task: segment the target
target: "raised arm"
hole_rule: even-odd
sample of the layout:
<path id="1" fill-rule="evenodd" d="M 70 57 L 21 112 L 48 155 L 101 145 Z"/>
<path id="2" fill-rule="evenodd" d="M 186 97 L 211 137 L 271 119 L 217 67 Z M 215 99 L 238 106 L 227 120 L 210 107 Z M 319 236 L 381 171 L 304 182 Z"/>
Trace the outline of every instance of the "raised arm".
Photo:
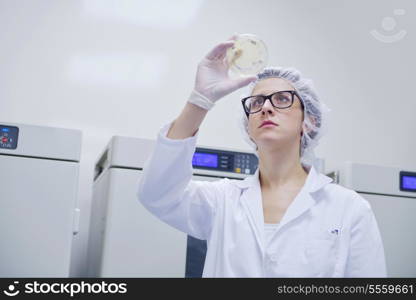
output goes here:
<path id="1" fill-rule="evenodd" d="M 152 213 L 166 223 L 188 234 L 200 239 L 207 239 L 210 233 L 218 199 L 224 194 L 224 179 L 215 182 L 197 181 L 191 180 L 193 172 L 192 165 L 192 160 L 195 150 L 198 129 L 209 109 L 211 109 L 217 100 L 252 81 L 257 77 L 231 79 L 228 75 L 228 66 L 225 59 L 226 50 L 233 45 L 234 41 L 228 41 L 219 44 L 212 49 L 198 65 L 194 89 L 181 113 L 174 121 L 164 126 L 159 132 L 154 150 L 144 167 L 143 174 L 140 180 L 137 195 L 140 202 Z"/>

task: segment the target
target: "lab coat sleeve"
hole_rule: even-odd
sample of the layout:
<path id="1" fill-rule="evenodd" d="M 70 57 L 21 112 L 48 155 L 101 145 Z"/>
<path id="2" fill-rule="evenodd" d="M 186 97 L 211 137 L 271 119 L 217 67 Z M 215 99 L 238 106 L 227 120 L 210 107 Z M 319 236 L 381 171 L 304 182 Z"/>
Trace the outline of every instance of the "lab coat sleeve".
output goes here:
<path id="1" fill-rule="evenodd" d="M 348 259 L 346 269 L 346 277 L 386 277 L 387 275 L 385 257 L 383 244 L 375 216 L 368 201 L 354 191 L 352 196 L 356 199 L 355 211 L 352 222 Z"/>
<path id="2" fill-rule="evenodd" d="M 193 155 L 196 147 L 196 142 L 198 131 L 193 136 L 183 139 L 170 139 L 166 135 L 173 122 L 163 126 L 159 132 L 152 155 L 149 158 L 144 164 L 142 177 L 139 181 L 137 196 L 140 202 L 154 215 L 164 222 L 179 230 L 199 239 L 208 239 L 211 229 L 216 208 L 216 203 L 220 189 L 221 181 L 212 182 L 191 180 L 193 175 L 192 162 Z"/>

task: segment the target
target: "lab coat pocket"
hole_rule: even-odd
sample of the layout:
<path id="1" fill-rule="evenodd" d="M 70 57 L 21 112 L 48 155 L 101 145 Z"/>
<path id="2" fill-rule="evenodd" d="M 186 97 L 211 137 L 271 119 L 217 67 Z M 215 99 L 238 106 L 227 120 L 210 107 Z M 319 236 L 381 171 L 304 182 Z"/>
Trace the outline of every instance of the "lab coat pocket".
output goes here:
<path id="1" fill-rule="evenodd" d="M 325 237 L 311 238 L 306 246 L 306 255 L 312 276 L 317 277 L 331 277 L 334 272 L 337 259 L 337 254 L 338 236 L 329 236 Z"/>

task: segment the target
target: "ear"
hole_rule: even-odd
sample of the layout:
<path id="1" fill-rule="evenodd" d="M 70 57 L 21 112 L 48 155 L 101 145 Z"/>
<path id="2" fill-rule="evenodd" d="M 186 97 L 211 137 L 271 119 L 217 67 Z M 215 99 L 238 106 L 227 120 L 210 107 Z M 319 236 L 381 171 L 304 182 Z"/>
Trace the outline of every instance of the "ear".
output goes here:
<path id="1" fill-rule="evenodd" d="M 302 127 L 301 135 L 302 137 L 303 133 L 307 133 L 307 134 L 314 130 L 315 127 L 316 129 L 317 124 L 316 117 L 314 116 L 308 116 L 309 122 L 310 120 L 311 126 L 314 128 L 310 128 L 307 123 L 303 122 Z"/>

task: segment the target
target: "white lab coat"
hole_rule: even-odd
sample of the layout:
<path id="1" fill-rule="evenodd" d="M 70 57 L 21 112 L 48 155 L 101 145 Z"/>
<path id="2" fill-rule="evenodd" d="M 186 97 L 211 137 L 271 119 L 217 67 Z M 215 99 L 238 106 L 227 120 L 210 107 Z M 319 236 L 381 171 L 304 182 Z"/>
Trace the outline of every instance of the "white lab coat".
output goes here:
<path id="1" fill-rule="evenodd" d="M 179 230 L 197 238 L 207 240 L 207 251 L 203 274 L 203 277 L 386 277 L 386 270 L 383 246 L 377 223 L 369 203 L 356 192 L 333 183 L 331 178 L 317 172 L 314 167 L 305 166 L 309 172 L 304 186 L 288 208 L 268 244 L 265 244 L 262 199 L 257 169 L 255 174 L 243 180 L 231 180 L 226 178 L 212 182 L 192 180 L 193 173 L 192 160 L 195 149 L 198 131 L 194 136 L 180 140 L 169 139 L 165 136 L 172 122 L 162 127 L 158 135 L 154 151 L 145 164 L 143 175 L 139 183 L 137 195 L 140 202 L 153 214 L 163 221 Z"/>

